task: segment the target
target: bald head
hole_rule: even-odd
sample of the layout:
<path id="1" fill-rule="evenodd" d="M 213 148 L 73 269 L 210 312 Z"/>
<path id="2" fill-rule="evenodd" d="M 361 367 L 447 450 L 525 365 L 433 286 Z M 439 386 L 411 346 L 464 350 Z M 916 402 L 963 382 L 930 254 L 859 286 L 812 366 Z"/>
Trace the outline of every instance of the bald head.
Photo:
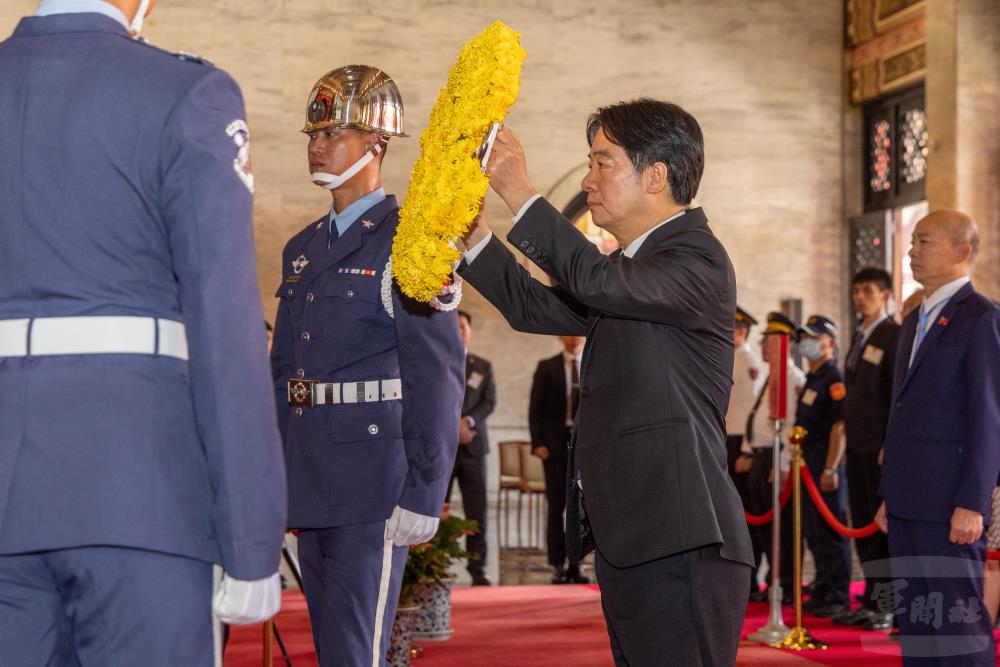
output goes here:
<path id="1" fill-rule="evenodd" d="M 966 214 L 953 210 L 941 209 L 930 213 L 917 223 L 913 235 L 913 244 L 910 251 L 911 265 L 915 279 L 924 286 L 926 294 L 930 294 L 939 286 L 968 274 L 979 248 L 980 238 L 974 221 Z"/>

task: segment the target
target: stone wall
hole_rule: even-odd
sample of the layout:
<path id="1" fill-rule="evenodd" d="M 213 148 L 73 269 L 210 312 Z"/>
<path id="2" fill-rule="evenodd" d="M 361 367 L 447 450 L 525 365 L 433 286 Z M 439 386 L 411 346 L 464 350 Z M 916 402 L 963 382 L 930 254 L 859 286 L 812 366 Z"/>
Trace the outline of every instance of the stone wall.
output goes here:
<path id="1" fill-rule="evenodd" d="M 731 254 L 739 283 L 741 304 L 761 319 L 782 298 L 802 298 L 805 311 L 844 318 L 844 117 L 843 8 L 841 1 L 789 2 L 782 0 L 630 0 L 541 2 L 536 0 L 485 1 L 387 0 L 377 3 L 348 3 L 331 0 L 160 0 L 145 29 L 148 39 L 165 48 L 198 52 L 232 73 L 242 85 L 247 102 L 257 187 L 256 214 L 260 285 L 266 313 L 273 313 L 281 247 L 288 237 L 329 208 L 328 195 L 308 183 L 302 127 L 305 99 L 315 79 L 332 67 L 357 61 L 378 65 L 397 79 L 406 103 L 410 139 L 394 140 L 384 166 L 387 190 L 402 195 L 431 106 L 461 45 L 496 18 L 520 31 L 527 53 L 520 101 L 507 120 L 524 142 L 534 183 L 544 193 L 585 161 L 584 122 L 595 105 L 649 95 L 678 102 L 699 118 L 706 136 L 707 167 L 698 198 Z M 511 333 L 496 311 L 470 290 L 465 303 L 476 319 L 473 349 L 493 360 L 498 377 L 500 402 L 492 423 L 495 432 L 510 437 L 523 433 L 528 391 L 535 361 L 559 350 L 554 340 Z M 35 0 L 5 0 L 0 6 L 0 34 L 10 33 L 18 17 L 35 10 Z M 509 215 L 494 195 L 487 203 L 490 220 L 501 233 L 509 227 Z M 552 195 L 555 205 L 564 205 L 577 187 L 564 184 Z"/>

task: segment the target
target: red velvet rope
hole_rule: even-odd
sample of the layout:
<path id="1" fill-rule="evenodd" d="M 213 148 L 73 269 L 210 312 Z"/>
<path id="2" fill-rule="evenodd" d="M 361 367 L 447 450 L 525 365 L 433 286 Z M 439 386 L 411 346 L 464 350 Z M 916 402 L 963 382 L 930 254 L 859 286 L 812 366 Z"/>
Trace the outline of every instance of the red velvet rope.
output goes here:
<path id="1" fill-rule="evenodd" d="M 773 518 L 773 508 L 761 515 L 755 515 L 745 512 L 745 516 L 748 523 L 756 526 L 765 525 L 772 522 Z M 780 507 L 784 509 L 791 495 L 792 489 L 792 475 L 788 474 L 779 496 Z"/>
<path id="2" fill-rule="evenodd" d="M 831 512 L 822 497 L 820 492 L 815 483 L 807 466 L 802 463 L 801 468 L 804 485 L 817 509 L 826 522 L 838 533 L 845 537 L 862 538 L 870 536 L 880 529 L 874 521 L 861 528 L 850 528 L 841 523 Z"/>
<path id="3" fill-rule="evenodd" d="M 873 522 L 861 528 L 850 528 L 841 523 L 831 512 L 823 499 L 807 466 L 802 462 L 801 469 L 803 482 L 810 497 L 824 519 L 834 530 L 845 537 L 860 538 L 868 537 L 879 530 L 877 523 Z M 762 515 L 755 515 L 745 512 L 747 522 L 753 525 L 765 525 L 773 520 L 773 508 Z M 791 495 L 792 487 L 791 481 L 793 476 L 789 474 L 781 491 L 779 498 L 780 505 L 783 510 Z M 987 560 L 1000 561 L 1000 550 L 996 551 L 987 551 L 986 556 Z"/>

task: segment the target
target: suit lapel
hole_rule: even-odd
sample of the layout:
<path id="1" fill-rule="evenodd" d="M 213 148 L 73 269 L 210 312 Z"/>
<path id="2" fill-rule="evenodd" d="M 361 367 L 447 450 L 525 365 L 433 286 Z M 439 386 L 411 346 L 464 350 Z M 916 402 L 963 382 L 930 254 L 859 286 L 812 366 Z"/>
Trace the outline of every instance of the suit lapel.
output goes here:
<path id="1" fill-rule="evenodd" d="M 964 300 L 973 290 L 970 282 L 954 295 L 948 301 L 939 312 L 916 352 L 912 362 L 907 370 L 900 392 L 905 388 L 930 350 L 937 342 L 947 325 L 953 318 L 960 302 Z M 904 351 L 904 356 L 908 351 L 912 351 L 912 343 L 916 335 L 916 321 L 912 328 L 912 334 L 908 337 L 910 341 L 909 345 Z M 918 315 L 917 310 L 911 316 Z"/>

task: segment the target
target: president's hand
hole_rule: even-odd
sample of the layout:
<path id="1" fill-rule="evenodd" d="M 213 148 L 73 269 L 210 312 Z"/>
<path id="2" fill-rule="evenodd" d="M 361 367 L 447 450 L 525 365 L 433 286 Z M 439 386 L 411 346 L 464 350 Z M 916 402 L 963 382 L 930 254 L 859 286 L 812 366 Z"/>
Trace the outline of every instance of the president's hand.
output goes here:
<path id="1" fill-rule="evenodd" d="M 970 544 L 976 541 L 982 536 L 983 530 L 983 514 L 960 507 L 955 507 L 951 520 L 951 528 L 949 538 L 951 542 L 959 544 Z"/>
<path id="2" fill-rule="evenodd" d="M 528 177 L 525 155 L 522 146 L 514 133 L 504 125 L 498 132 L 486 169 L 492 188 L 507 204 L 512 213 L 516 214 L 527 200 L 538 193 Z"/>

